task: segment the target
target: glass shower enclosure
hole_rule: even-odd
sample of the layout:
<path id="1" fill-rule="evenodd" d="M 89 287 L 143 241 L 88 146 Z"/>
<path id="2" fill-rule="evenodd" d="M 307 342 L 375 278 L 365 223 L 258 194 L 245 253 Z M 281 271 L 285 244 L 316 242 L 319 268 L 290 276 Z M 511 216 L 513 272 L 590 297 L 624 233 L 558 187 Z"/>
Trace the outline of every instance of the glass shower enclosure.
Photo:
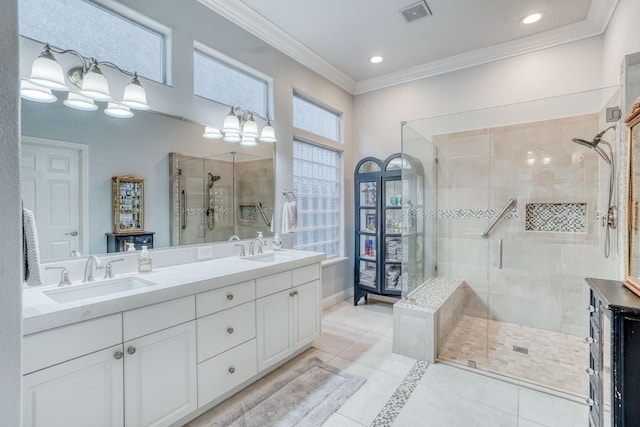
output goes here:
<path id="1" fill-rule="evenodd" d="M 433 260 L 433 271 L 438 276 L 455 278 L 464 281 L 464 300 L 455 326 L 445 338 L 445 344 L 438 354 L 439 360 L 480 369 L 531 384 L 583 397 L 588 394 L 588 377 L 584 369 L 588 363 L 588 345 L 583 341 L 588 334 L 588 292 L 584 277 L 617 278 L 619 274 L 620 256 L 618 232 L 601 227 L 602 219 L 608 207 L 609 165 L 593 150 L 572 142 L 573 138 L 591 139 L 602 130 L 614 123 L 616 130 L 606 135 L 614 150 L 614 163 L 620 164 L 620 121 L 607 122 L 607 108 L 620 105 L 619 92 L 615 87 L 529 102 L 411 121 L 402 125 L 402 154 L 420 160 L 424 166 L 434 163 L 433 180 L 424 186 L 435 188 L 436 205 L 419 214 L 408 208 L 405 215 L 434 220 L 425 222 L 424 258 Z M 407 294 L 432 273 L 426 270 L 407 283 Z M 611 256 L 605 259 L 603 249 L 607 231 L 611 233 Z"/>

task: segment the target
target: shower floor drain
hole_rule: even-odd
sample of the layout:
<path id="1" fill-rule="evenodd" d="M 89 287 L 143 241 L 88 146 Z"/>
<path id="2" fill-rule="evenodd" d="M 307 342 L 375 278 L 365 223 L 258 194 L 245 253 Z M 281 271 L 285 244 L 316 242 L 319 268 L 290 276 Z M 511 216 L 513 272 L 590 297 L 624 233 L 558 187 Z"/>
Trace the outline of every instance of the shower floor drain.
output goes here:
<path id="1" fill-rule="evenodd" d="M 528 348 L 520 346 L 513 345 L 513 351 L 516 352 L 529 355 L 528 354 Z"/>

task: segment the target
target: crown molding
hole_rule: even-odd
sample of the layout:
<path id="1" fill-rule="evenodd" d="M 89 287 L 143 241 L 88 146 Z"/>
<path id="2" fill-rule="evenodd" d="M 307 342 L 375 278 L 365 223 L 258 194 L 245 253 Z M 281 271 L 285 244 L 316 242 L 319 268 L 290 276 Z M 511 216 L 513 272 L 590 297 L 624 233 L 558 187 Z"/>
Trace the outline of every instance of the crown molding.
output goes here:
<path id="1" fill-rule="evenodd" d="M 198 0 L 203 4 L 222 16 L 275 48 L 338 86 L 352 95 L 356 86 L 356 81 L 295 39 L 242 2 L 237 0 Z"/>
<path id="2" fill-rule="evenodd" d="M 604 34 L 619 0 L 593 0 L 586 20 L 553 30 L 453 56 L 377 77 L 356 82 L 351 78 L 242 2 L 235 0 L 198 0 L 203 4 L 230 21 L 234 23 L 353 95 L 361 94 L 388 87 L 488 63 L 553 47 Z"/>

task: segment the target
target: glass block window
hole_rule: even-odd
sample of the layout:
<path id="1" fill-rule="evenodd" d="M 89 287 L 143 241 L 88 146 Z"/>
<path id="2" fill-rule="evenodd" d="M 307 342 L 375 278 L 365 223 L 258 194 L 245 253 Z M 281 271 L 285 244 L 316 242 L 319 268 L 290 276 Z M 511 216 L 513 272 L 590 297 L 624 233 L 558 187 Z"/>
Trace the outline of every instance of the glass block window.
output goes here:
<path id="1" fill-rule="evenodd" d="M 60 49 L 74 49 L 86 57 L 94 57 L 101 61 L 109 61 L 128 71 L 137 72 L 141 76 L 161 83 L 165 83 L 165 35 L 89 1 L 76 0 L 53 1 L 49 0 L 19 0 L 19 32 L 22 36 L 51 45 Z"/>
<path id="2" fill-rule="evenodd" d="M 325 252 L 328 257 L 340 255 L 340 190 L 341 186 L 340 159 L 340 152 L 300 141 L 294 139 L 293 170 L 293 190 L 296 196 L 298 215 L 298 231 L 294 235 L 294 249 Z"/>
<path id="3" fill-rule="evenodd" d="M 293 121 L 294 127 L 319 135 L 334 141 L 340 142 L 340 115 L 296 95 L 293 96 Z"/>
<path id="4" fill-rule="evenodd" d="M 234 106 L 257 113 L 263 117 L 268 117 L 268 82 L 246 72 L 194 49 L 194 94 L 230 106 Z"/>

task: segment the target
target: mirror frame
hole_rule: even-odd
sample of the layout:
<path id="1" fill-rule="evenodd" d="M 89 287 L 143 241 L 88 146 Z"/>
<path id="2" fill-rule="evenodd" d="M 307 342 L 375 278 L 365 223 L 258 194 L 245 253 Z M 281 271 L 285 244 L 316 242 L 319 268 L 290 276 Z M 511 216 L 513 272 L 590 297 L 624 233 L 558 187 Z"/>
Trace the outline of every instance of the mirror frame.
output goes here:
<path id="1" fill-rule="evenodd" d="M 635 145 L 640 146 L 640 137 L 634 139 L 634 131 L 640 130 L 640 96 L 634 103 L 628 115 L 625 120 L 627 127 L 627 148 L 628 158 L 627 181 L 627 234 L 626 275 L 631 275 L 636 277 L 640 277 L 640 266 L 638 262 L 633 261 L 640 256 L 639 213 L 640 193 L 636 194 L 640 189 L 640 182 L 634 179 L 634 173 L 640 173 L 638 166 L 640 163 L 640 149 L 634 150 Z"/>
<path id="2" fill-rule="evenodd" d="M 133 175 L 126 176 L 116 176 L 112 177 L 112 212 L 113 234 L 121 234 L 144 233 L 144 179 Z M 133 207 L 134 211 L 126 214 L 138 215 L 138 222 L 139 226 L 130 227 L 124 226 L 121 220 L 122 211 L 128 207 L 130 210 L 132 205 L 131 201 L 134 201 L 133 205 L 138 207 Z M 139 194 L 130 196 L 132 198 L 123 199 L 122 190 L 128 191 L 122 187 L 130 184 L 139 188 Z"/>

